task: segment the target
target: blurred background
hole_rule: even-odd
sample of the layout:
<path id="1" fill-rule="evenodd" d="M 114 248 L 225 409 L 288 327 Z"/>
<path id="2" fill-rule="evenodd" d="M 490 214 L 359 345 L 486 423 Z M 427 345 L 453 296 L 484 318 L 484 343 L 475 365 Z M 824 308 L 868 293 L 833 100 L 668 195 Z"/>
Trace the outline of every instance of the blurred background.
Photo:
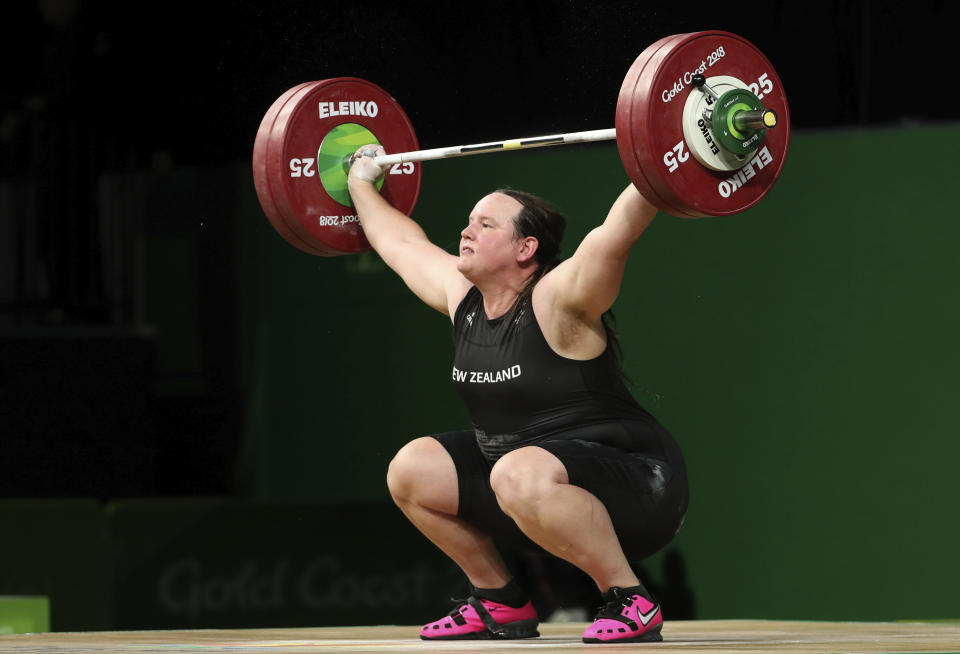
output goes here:
<path id="1" fill-rule="evenodd" d="M 0 595 L 49 597 L 53 630 L 81 629 L 368 624 L 377 608 L 390 607 L 390 621 L 415 623 L 443 610 L 463 581 L 392 508 L 383 478 L 392 453 L 414 436 L 470 426 L 448 381 L 452 344 L 448 322 L 415 300 L 373 254 L 321 259 L 295 250 L 274 233 L 256 200 L 249 161 L 259 122 L 276 97 L 300 82 L 339 76 L 364 77 L 388 90 L 406 110 L 423 148 L 613 126 L 617 94 L 628 67 L 647 45 L 668 34 L 721 28 L 747 37 L 771 59 L 787 91 L 793 127 L 790 155 L 777 186 L 759 206 L 735 217 L 687 221 L 661 216 L 638 245 L 616 311 L 634 394 L 677 435 L 688 458 L 693 498 L 686 525 L 669 550 L 637 565 L 662 598 L 667 618 L 946 619 L 960 616 L 956 599 L 960 440 L 956 417 L 959 310 L 952 289 L 960 225 L 954 200 L 960 127 L 952 75 L 960 7 L 954 3 L 771 2 L 753 17 L 724 5 L 623 2 L 348 3 L 310 2 L 135 3 L 40 0 L 8 3 L 0 26 L 4 79 L 0 92 Z M 416 217 L 439 245 L 452 248 L 470 207 L 488 190 L 504 185 L 531 190 L 554 201 L 569 217 L 567 253 L 598 220 L 627 180 L 613 143 L 427 163 Z M 596 598 L 575 572 L 540 557 L 517 556 L 515 564 L 545 610 L 591 607 Z"/>

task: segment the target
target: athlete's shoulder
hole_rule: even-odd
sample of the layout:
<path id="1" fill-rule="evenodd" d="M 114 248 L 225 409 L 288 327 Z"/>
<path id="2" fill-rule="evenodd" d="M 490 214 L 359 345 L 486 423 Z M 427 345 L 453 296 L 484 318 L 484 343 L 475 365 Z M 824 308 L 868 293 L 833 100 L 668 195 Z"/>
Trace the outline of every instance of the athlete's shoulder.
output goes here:
<path id="1" fill-rule="evenodd" d="M 453 322 L 455 326 L 461 323 L 466 315 L 474 309 L 478 303 L 482 301 L 482 296 L 478 288 L 474 285 L 470 285 L 466 290 L 456 306 L 453 316 Z"/>

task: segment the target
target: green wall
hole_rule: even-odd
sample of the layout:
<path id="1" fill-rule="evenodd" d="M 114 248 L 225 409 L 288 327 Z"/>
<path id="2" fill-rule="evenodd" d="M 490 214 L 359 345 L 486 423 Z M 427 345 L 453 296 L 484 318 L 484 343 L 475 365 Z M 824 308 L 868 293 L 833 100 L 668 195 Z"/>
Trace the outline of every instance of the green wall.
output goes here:
<path id="1" fill-rule="evenodd" d="M 55 631 L 79 631 L 108 629 L 114 626 L 114 609 L 113 596 L 114 572 L 111 557 L 111 544 L 107 520 L 97 501 L 86 499 L 38 500 L 5 500 L 0 500 L 0 597 L 48 597 L 50 628 Z"/>
<path id="2" fill-rule="evenodd" d="M 960 126 L 873 131 L 794 134 L 786 166 L 776 187 L 758 207 L 734 217 L 687 220 L 660 215 L 636 246 L 615 311 L 637 398 L 674 432 L 686 452 L 692 488 L 691 510 L 676 543 L 686 558 L 701 617 L 841 619 L 943 618 L 960 616 L 954 589 L 960 568 L 955 545 L 960 540 L 957 421 L 952 401 L 958 390 L 960 313 L 953 289 L 960 224 L 953 194 L 958 173 L 951 154 L 960 148 Z M 257 205 L 248 169 L 238 170 L 238 300 L 240 359 L 247 415 L 239 481 L 251 497 L 280 500 L 388 499 L 383 476 L 392 454 L 411 437 L 470 424 L 448 381 L 452 354 L 448 319 L 420 304 L 374 255 L 319 259 L 302 253 L 277 237 Z M 473 202 L 491 189 L 504 184 L 545 195 L 569 216 L 568 249 L 601 219 L 626 179 L 612 143 L 425 163 L 421 198 L 414 215 L 437 243 L 452 250 Z"/>

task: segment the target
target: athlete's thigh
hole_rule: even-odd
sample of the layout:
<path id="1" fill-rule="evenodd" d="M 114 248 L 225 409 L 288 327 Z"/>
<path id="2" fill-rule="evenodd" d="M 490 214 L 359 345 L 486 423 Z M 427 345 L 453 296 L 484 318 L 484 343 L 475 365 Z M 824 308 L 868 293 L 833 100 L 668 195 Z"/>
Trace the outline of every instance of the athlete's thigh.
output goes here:
<path id="1" fill-rule="evenodd" d="M 447 451 L 454 463 L 458 479 L 459 501 L 457 516 L 494 538 L 499 545 L 513 549 L 536 551 L 543 551 L 525 536 L 513 520 L 503 513 L 490 484 L 490 473 L 493 465 L 485 458 L 476 442 L 476 437 L 474 431 L 445 432 L 434 436 Z"/>
<path id="2" fill-rule="evenodd" d="M 687 484 L 684 469 L 675 469 L 667 462 L 638 453 L 626 452 L 615 447 L 579 439 L 540 442 L 536 444 L 555 455 L 566 467 L 570 483 L 586 490 L 598 498 L 606 508 L 626 554 L 630 559 L 640 559 L 655 553 L 670 541 L 682 523 L 688 503 Z"/>

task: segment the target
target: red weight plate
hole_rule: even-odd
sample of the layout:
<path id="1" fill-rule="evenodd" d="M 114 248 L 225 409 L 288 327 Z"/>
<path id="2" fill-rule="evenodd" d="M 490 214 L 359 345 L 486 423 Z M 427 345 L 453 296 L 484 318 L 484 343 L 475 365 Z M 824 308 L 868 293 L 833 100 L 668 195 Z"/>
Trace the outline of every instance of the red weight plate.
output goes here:
<path id="1" fill-rule="evenodd" d="M 640 80 L 649 78 L 649 63 L 654 60 L 654 69 L 672 49 L 674 45 L 681 41 L 687 35 L 681 34 L 663 38 L 647 47 L 633 63 L 625 78 L 618 96 L 615 119 L 618 151 L 626 171 L 637 189 L 652 203 L 664 212 L 680 217 L 692 217 L 685 210 L 667 201 L 656 191 L 647 178 L 640 163 L 638 150 L 630 127 L 634 110 L 638 108 L 634 100 L 635 90 Z M 643 77 L 645 70 L 648 76 Z"/>
<path id="2" fill-rule="evenodd" d="M 314 89 L 327 82 L 328 79 L 301 84 L 290 96 L 277 113 L 273 127 L 267 137 L 264 158 L 268 191 L 280 220 L 286 230 L 294 235 L 294 239 L 305 244 L 314 249 L 323 256 L 335 256 L 343 254 L 313 236 L 290 208 L 288 203 L 283 202 L 283 179 L 287 170 L 285 165 L 276 163 L 282 159 L 278 152 L 282 146 L 282 139 L 277 139 L 278 127 L 286 124 L 292 111 L 304 97 Z"/>
<path id="3" fill-rule="evenodd" d="M 307 241 L 343 253 L 363 252 L 370 249 L 353 209 L 330 196 L 315 170 L 309 175 L 305 160 L 315 161 L 325 137 L 335 128 L 346 123 L 358 125 L 371 133 L 389 153 L 419 150 L 419 145 L 409 120 L 397 102 L 380 87 L 359 78 L 332 78 L 302 89 L 292 96 L 279 112 L 270 136 L 266 159 L 270 192 L 279 210 L 298 234 L 306 234 Z M 394 207 L 409 216 L 416 202 L 421 180 L 420 163 L 393 165 L 385 176 L 380 193 Z"/>
<path id="4" fill-rule="evenodd" d="M 276 117 L 283 106 L 297 91 L 310 83 L 304 83 L 287 90 L 273 103 L 266 113 L 260 124 L 255 141 L 252 162 L 254 182 L 257 195 L 265 214 L 273 227 L 288 243 L 310 254 L 325 256 L 330 256 L 338 254 L 327 248 L 320 249 L 308 243 L 301 238 L 287 225 L 285 220 L 276 207 L 269 189 L 266 166 L 266 153 L 269 136 L 272 130 Z"/>
<path id="5" fill-rule="evenodd" d="M 624 127 L 631 133 L 639 162 L 650 184 L 667 202 L 684 210 L 688 216 L 728 215 L 741 212 L 755 205 L 771 189 L 784 165 L 789 143 L 790 121 L 788 107 L 782 84 L 771 63 L 756 47 L 741 37 L 721 30 L 687 34 L 659 61 L 651 60 L 648 65 L 649 77 L 642 75 L 636 86 L 630 123 Z M 708 78 L 723 75 L 739 79 L 748 87 L 755 88 L 764 106 L 777 112 L 779 121 L 777 127 L 767 130 L 763 145 L 744 161 L 744 165 L 736 171 L 718 172 L 707 169 L 692 157 L 684 140 L 682 118 L 685 100 L 693 90 L 690 79 L 697 72 Z"/>

